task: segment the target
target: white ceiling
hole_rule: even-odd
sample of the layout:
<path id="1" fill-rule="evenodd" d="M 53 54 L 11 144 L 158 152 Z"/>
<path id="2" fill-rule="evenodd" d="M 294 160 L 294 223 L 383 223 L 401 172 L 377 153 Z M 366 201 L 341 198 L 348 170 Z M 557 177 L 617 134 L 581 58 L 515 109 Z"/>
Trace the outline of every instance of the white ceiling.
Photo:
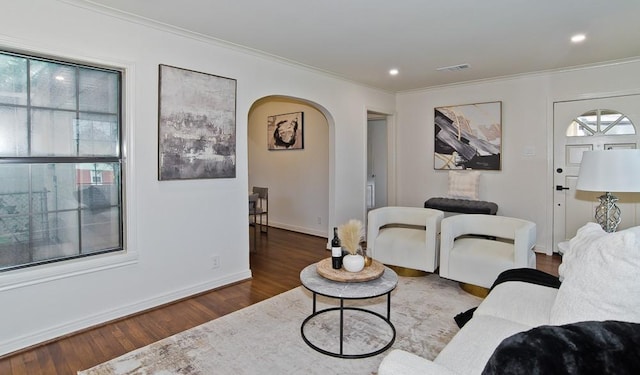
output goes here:
<path id="1" fill-rule="evenodd" d="M 75 3 L 90 4 L 133 15 L 228 42 L 327 72 L 363 84 L 394 92 L 525 73 L 558 69 L 640 57 L 640 0 L 339 0 L 180 0 L 76 0 Z M 469 64 L 470 69 L 454 72 L 435 69 L 464 63 Z M 586 33 L 587 41 L 574 45 L 568 40 L 575 33 Z M 397 68 L 401 73 L 393 77 L 388 74 L 389 68 Z"/>

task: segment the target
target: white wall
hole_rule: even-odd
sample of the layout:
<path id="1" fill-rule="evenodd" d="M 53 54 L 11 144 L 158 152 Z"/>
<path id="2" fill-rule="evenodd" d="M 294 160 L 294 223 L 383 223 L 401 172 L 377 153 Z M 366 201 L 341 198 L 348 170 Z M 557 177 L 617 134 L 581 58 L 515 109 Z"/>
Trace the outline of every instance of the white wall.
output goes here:
<path id="1" fill-rule="evenodd" d="M 249 187 L 260 186 L 269 187 L 269 225 L 285 229 L 314 235 L 327 237 L 327 230 L 329 210 L 329 124 L 323 114 L 313 106 L 295 99 L 270 97 L 259 100 L 250 110 L 248 124 L 248 165 Z M 280 114 L 292 113 L 303 112 L 303 128 L 304 148 L 300 150 L 284 150 L 268 151 L 267 146 L 267 121 L 267 117 Z"/>
<path id="2" fill-rule="evenodd" d="M 366 166 L 366 107 L 392 114 L 395 104 L 394 95 L 360 86 L 320 73 L 218 44 L 206 39 L 168 30 L 156 25 L 131 22 L 127 17 L 116 17 L 86 8 L 71 0 L 5 0 L 0 15 L 0 46 L 125 68 L 126 105 L 125 112 L 127 188 L 126 192 L 127 218 L 126 254 L 115 254 L 15 271 L 0 274 L 0 355 L 8 352 L 188 295 L 250 277 L 247 190 L 247 120 L 251 105 L 260 98 L 273 95 L 301 98 L 321 105 L 329 124 L 329 175 L 329 214 L 327 228 L 351 218 L 363 219 Z M 237 177 L 233 179 L 176 181 L 157 181 L 157 129 L 158 63 L 237 79 Z M 211 255 L 220 256 L 220 268 L 212 269 Z"/>
<path id="3" fill-rule="evenodd" d="M 640 91 L 640 62 L 635 61 L 568 71 L 538 74 L 401 93 L 397 95 L 397 188 L 399 205 L 422 206 L 426 199 L 447 194 L 447 171 L 433 170 L 434 138 L 434 107 L 494 101 L 502 101 L 502 171 L 482 171 L 480 183 L 480 198 L 498 203 L 500 215 L 520 217 L 536 222 L 538 234 L 536 250 L 546 252 L 551 252 L 553 188 L 552 138 L 553 130 L 552 105 L 554 101 L 599 97 Z M 534 150 L 534 156 L 525 155 L 525 149 Z"/>

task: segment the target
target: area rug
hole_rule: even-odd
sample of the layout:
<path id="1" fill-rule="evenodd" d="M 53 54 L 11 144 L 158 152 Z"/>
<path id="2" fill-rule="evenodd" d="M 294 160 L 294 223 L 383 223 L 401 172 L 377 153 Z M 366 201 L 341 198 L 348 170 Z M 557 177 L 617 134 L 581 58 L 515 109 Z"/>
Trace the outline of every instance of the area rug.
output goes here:
<path id="1" fill-rule="evenodd" d="M 136 350 L 87 370 L 78 372 L 82 375 L 161 374 L 202 375 L 223 374 L 375 374 L 386 352 L 364 359 L 341 359 L 322 354 L 312 349 L 303 341 L 300 330 L 301 324 L 312 311 L 312 294 L 302 286 Z M 396 338 L 392 348 L 403 349 L 432 360 L 459 330 L 453 319 L 455 315 L 479 304 L 481 299 L 463 292 L 456 283 L 432 274 L 427 276 L 410 278 L 400 277 L 397 288 L 391 294 L 391 319 L 396 329 Z M 391 337 L 391 330 L 376 316 L 348 310 L 345 314 L 344 351 L 365 352 Z M 305 333 L 315 345 L 337 351 L 339 316 L 337 311 L 316 316 L 305 329 Z M 367 300 L 347 301 L 344 305 L 368 309 L 386 316 L 386 297 Z M 318 309 L 337 306 L 337 299 L 318 297 Z"/>

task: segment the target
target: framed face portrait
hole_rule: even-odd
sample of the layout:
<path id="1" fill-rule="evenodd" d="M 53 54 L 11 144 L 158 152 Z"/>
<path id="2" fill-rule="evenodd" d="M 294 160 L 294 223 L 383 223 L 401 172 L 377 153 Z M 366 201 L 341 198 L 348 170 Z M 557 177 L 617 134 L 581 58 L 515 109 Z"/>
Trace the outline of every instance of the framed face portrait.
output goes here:
<path id="1" fill-rule="evenodd" d="M 277 115 L 268 117 L 267 126 L 267 130 L 268 150 L 298 150 L 304 148 L 303 137 L 303 112 L 296 112 L 292 113 Z"/>

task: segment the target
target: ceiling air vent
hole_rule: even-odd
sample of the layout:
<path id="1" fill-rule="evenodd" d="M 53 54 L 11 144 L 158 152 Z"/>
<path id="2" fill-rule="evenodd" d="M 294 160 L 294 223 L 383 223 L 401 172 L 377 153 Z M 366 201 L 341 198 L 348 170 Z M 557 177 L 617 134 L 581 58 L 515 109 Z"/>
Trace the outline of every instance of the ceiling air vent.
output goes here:
<path id="1" fill-rule="evenodd" d="M 471 66 L 468 64 L 458 64 L 460 65 L 456 65 L 438 68 L 435 70 L 440 71 L 460 71 L 466 69 L 467 69 Z"/>

